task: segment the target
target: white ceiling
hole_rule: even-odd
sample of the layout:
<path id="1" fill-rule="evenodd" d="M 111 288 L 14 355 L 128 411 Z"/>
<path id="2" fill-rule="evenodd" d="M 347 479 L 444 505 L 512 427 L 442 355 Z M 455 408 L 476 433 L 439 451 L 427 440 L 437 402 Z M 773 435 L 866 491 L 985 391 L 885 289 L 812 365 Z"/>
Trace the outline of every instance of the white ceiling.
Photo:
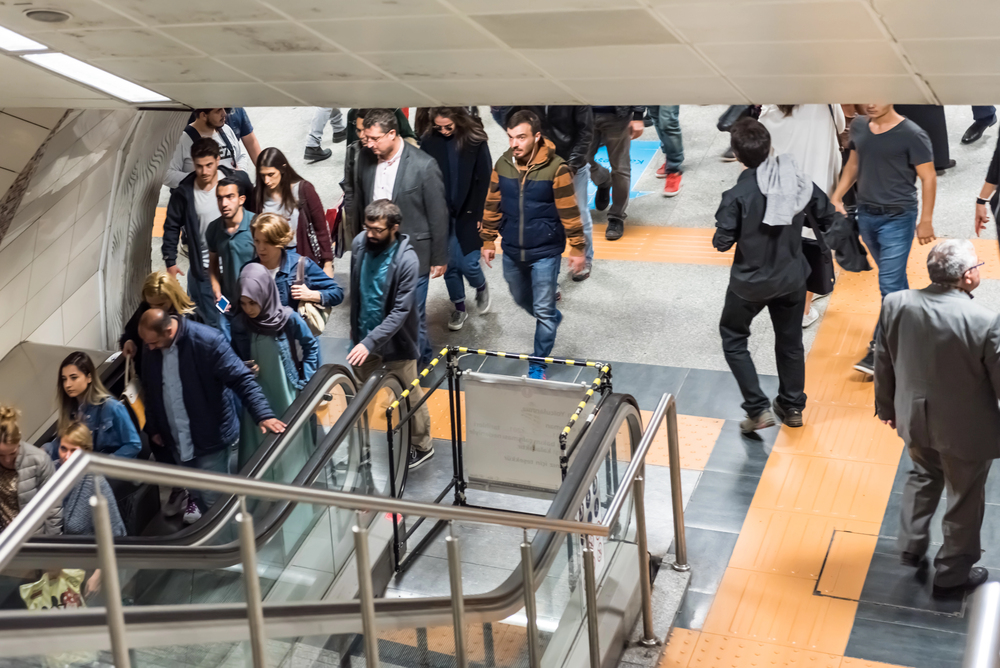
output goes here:
<path id="1" fill-rule="evenodd" d="M 885 102 L 965 104 L 1000 100 L 1000 3 L 996 0 L 597 0 L 117 0 L 0 0 L 0 25 L 192 106 L 419 106 L 440 104 L 559 103 L 579 104 Z M 12 58 L 0 58 L 0 106 L 69 107 L 118 105 L 112 99 Z M 48 25 L 27 19 L 22 12 L 33 7 L 62 9 L 74 15 L 69 22 Z"/>

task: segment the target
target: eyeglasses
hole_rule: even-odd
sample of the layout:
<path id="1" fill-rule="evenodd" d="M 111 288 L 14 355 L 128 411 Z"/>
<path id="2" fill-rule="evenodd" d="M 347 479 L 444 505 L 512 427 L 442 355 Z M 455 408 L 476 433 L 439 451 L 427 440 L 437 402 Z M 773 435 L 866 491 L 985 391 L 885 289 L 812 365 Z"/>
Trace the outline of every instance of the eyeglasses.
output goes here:
<path id="1" fill-rule="evenodd" d="M 381 139 L 385 137 L 389 133 L 384 133 L 376 137 L 365 136 L 361 138 L 362 143 L 367 146 L 377 144 Z"/>
<path id="2" fill-rule="evenodd" d="M 443 132 L 451 132 L 455 130 L 454 124 L 448 125 L 436 125 L 436 124 L 432 126 L 436 131 Z"/>
<path id="3" fill-rule="evenodd" d="M 388 227 L 378 227 L 365 224 L 364 223 L 363 227 L 366 232 L 368 232 L 380 235 L 388 231 Z"/>
<path id="4" fill-rule="evenodd" d="M 981 262 L 971 267 L 963 272 L 963 274 L 983 266 L 987 263 L 985 262 Z"/>

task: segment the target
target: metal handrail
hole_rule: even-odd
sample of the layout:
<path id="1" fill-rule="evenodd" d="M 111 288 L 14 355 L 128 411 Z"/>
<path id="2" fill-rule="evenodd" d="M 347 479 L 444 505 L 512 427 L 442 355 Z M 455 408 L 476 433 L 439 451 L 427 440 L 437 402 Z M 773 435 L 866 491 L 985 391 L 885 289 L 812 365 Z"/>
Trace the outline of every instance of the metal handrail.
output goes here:
<path id="1" fill-rule="evenodd" d="M 973 595 L 965 654 L 962 664 L 963 668 L 998 668 L 1000 664 L 1000 582 L 987 582 L 976 589 Z"/>

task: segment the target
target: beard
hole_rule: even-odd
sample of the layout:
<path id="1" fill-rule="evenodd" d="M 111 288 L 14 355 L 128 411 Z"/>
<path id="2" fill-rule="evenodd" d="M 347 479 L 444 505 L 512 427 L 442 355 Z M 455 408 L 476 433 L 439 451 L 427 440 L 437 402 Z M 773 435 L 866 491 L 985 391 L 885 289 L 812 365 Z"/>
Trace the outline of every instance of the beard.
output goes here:
<path id="1" fill-rule="evenodd" d="M 391 236 L 383 240 L 378 240 L 370 238 L 366 238 L 366 246 L 369 251 L 375 254 L 380 254 L 390 246 L 393 240 Z"/>

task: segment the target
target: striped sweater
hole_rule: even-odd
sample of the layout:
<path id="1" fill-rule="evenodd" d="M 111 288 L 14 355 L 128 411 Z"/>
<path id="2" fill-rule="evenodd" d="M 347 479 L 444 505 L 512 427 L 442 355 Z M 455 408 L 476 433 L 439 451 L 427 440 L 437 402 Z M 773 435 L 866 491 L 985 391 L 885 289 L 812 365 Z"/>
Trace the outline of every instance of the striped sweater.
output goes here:
<path id="1" fill-rule="evenodd" d="M 485 206 L 481 236 L 484 241 L 484 249 L 495 250 L 496 237 L 501 236 L 503 252 L 525 263 L 562 254 L 568 240 L 571 256 L 583 256 L 586 244 L 572 181 L 572 173 L 564 160 L 556 155 L 552 142 L 545 139 L 528 165 L 524 167 L 517 165 L 511 149 L 504 153 L 497 162 L 493 171 Z"/>

